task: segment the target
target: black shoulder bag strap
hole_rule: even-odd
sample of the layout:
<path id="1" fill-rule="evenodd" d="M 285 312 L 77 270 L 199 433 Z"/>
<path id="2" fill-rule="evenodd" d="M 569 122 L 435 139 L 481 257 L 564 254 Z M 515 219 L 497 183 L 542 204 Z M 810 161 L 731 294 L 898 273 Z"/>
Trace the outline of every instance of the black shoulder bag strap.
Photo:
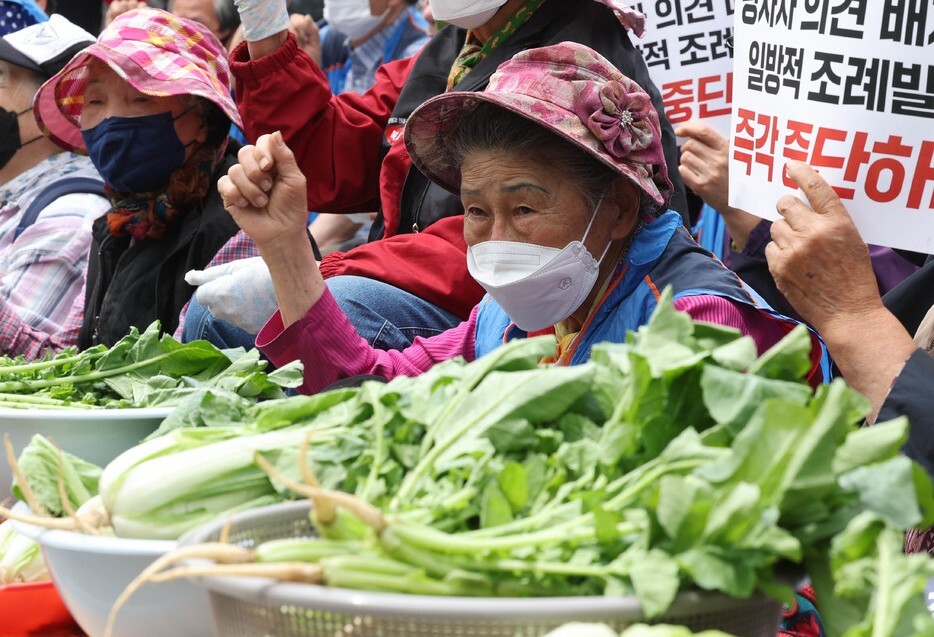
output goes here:
<path id="1" fill-rule="evenodd" d="M 95 194 L 106 197 L 103 181 L 88 177 L 67 177 L 57 181 L 40 192 L 27 208 L 21 218 L 14 235 L 14 241 L 30 226 L 34 224 L 42 210 L 61 197 L 70 194 L 82 193 Z"/>

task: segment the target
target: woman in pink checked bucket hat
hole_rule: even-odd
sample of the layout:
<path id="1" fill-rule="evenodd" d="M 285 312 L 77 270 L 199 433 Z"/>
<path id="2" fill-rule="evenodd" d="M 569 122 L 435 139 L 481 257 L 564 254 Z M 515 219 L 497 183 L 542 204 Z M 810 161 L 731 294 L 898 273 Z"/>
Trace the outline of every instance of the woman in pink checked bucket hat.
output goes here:
<path id="1" fill-rule="evenodd" d="M 194 289 L 183 280 L 187 270 L 204 268 L 238 228 L 222 206 L 216 182 L 236 161 L 236 150 L 227 140 L 231 123 L 242 123 L 232 97 L 226 50 L 204 25 L 147 7 L 121 15 L 38 91 L 32 108 L 40 127 L 55 143 L 70 151 L 88 154 L 103 179 L 112 208 L 93 225 L 85 296 L 77 301 L 66 324 L 72 327 L 58 334 L 29 334 L 37 350 L 78 344 L 82 349 L 100 343 L 111 345 L 134 327 L 144 329 L 157 319 L 165 331 L 172 332 Z"/>
<path id="2" fill-rule="evenodd" d="M 258 208 L 249 203 L 258 186 L 242 170 L 223 179 L 218 187 L 236 221 L 256 241 L 272 275 L 280 308 L 259 334 L 256 343 L 276 365 L 299 357 L 306 369 L 302 392 L 311 393 L 347 376 L 375 374 L 386 378 L 421 373 L 440 360 L 460 356 L 472 361 L 512 339 L 548 332 L 557 335 L 557 349 L 542 363 L 575 364 L 588 360 L 593 343 L 625 340 L 627 332 L 647 322 L 665 287 L 672 287 L 675 305 L 697 319 L 740 328 L 763 352 L 794 326 L 794 322 L 759 307 L 737 278 L 689 237 L 678 214 L 667 210 L 670 187 L 661 146 L 658 117 L 647 94 L 595 51 L 572 42 L 521 52 L 498 68 L 484 92 L 453 92 L 431 99 L 413 112 L 405 128 L 405 144 L 416 166 L 434 181 L 461 196 L 465 211 L 465 237 L 469 272 L 489 293 L 461 326 L 416 342 L 402 353 L 374 350 L 357 336 L 324 285 L 309 249 L 290 239 L 303 224 L 304 180 L 280 134 L 261 137 L 249 152 L 268 161 L 265 174 L 275 175 L 267 206 Z M 314 274 L 301 281 L 286 273 L 298 263 Z M 289 218 L 294 228 L 282 228 L 281 219 Z"/>

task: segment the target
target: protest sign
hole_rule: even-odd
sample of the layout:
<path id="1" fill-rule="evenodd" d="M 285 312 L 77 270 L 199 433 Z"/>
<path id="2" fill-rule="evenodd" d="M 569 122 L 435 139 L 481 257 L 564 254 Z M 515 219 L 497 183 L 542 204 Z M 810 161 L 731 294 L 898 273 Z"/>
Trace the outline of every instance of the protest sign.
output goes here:
<path id="1" fill-rule="evenodd" d="M 702 119 L 725 137 L 729 136 L 730 125 L 733 52 L 729 43 L 732 35 L 734 0 L 641 0 L 630 5 L 646 15 L 646 32 L 642 39 L 633 42 L 642 53 L 654 82 L 661 92 L 668 118 L 673 126 L 695 119 Z"/>
<path id="2" fill-rule="evenodd" d="M 868 243 L 934 253 L 934 4 L 934 0 L 736 0 L 733 107 L 730 155 L 730 205 L 774 220 L 776 202 L 783 194 L 800 193 L 782 169 L 788 159 L 810 163 L 835 188 Z"/>

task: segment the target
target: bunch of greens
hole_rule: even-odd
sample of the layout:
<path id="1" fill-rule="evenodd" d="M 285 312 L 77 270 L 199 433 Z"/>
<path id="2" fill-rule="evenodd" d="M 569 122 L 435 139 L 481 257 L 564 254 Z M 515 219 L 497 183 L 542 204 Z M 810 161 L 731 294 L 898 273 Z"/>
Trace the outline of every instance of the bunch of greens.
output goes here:
<path id="1" fill-rule="evenodd" d="M 294 387 L 301 383 L 301 366 L 296 363 L 267 374 L 256 350 L 220 350 L 204 340 L 182 344 L 167 335 L 160 335 L 159 323 L 154 323 L 142 333 L 133 328 L 129 334 L 109 348 L 102 345 L 79 352 L 73 347 L 35 361 L 26 361 L 22 358 L 0 357 L 0 407 L 42 409 L 163 406 L 174 406 L 187 397 L 207 391 L 228 392 L 247 398 L 282 398 L 284 387 Z"/>
<path id="2" fill-rule="evenodd" d="M 36 434 L 21 453 L 17 463 L 22 474 L 26 478 L 34 498 L 33 505 L 38 509 L 35 513 L 61 517 L 69 510 L 77 510 L 93 497 L 98 495 L 100 477 L 102 469 L 71 454 L 62 451 L 42 435 Z M 13 493 L 18 499 L 27 501 L 22 486 L 14 480 Z"/>
<path id="3" fill-rule="evenodd" d="M 588 364 L 567 368 L 538 366 L 538 361 L 555 347 L 552 339 L 516 341 L 473 363 L 447 361 L 421 376 L 310 397 L 268 402 L 249 408 L 243 425 L 225 421 L 224 410 L 215 404 L 215 427 L 178 430 L 127 452 L 105 469 L 100 488 L 119 535 L 173 535 L 222 511 L 287 497 L 290 488 L 313 496 L 313 519 L 322 538 L 283 540 L 256 547 L 256 562 L 303 561 L 318 564 L 321 581 L 333 586 L 434 595 L 638 595 L 648 618 L 660 617 L 681 589 L 705 589 L 744 599 L 760 591 L 788 600 L 792 589 L 776 583 L 783 564 L 794 563 L 812 576 L 830 634 L 872 636 L 930 634 L 934 627 L 919 592 L 933 571 L 929 557 L 905 557 L 898 548 L 899 532 L 932 522 L 934 494 L 929 476 L 898 452 L 908 433 L 905 420 L 860 429 L 867 401 L 838 381 L 813 392 L 801 379 L 809 367 L 810 338 L 801 327 L 760 358 L 752 341 L 733 330 L 694 322 L 663 300 L 653 319 L 622 343 L 597 346 Z M 320 486 L 352 497 L 292 484 L 302 475 L 297 450 L 311 436 L 310 463 Z"/>

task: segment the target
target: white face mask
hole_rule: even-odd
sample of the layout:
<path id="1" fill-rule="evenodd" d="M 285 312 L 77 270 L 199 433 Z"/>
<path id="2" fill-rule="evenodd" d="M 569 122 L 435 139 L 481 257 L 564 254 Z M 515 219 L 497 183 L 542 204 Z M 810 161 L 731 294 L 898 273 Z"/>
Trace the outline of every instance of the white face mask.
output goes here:
<path id="1" fill-rule="evenodd" d="M 506 2 L 506 0 L 431 0 L 431 8 L 434 19 L 452 24 L 465 29 L 473 29 L 489 21 Z"/>
<path id="2" fill-rule="evenodd" d="M 359 40 L 375 29 L 381 22 L 385 14 L 378 16 L 373 16 L 370 11 L 370 5 L 369 0 L 329 0 L 325 3 L 323 15 L 328 24 L 345 35 L 352 40 Z"/>
<path id="3" fill-rule="evenodd" d="M 520 242 L 504 241 L 486 241 L 467 248 L 467 263 L 469 273 L 493 298 L 520 329 L 528 332 L 546 329 L 567 318 L 583 304 L 595 285 L 599 271 L 599 267 L 609 248 L 609 242 L 599 260 L 594 259 L 583 243 L 586 239 L 603 199 L 601 195 L 582 239 L 573 241 L 562 249 Z"/>

